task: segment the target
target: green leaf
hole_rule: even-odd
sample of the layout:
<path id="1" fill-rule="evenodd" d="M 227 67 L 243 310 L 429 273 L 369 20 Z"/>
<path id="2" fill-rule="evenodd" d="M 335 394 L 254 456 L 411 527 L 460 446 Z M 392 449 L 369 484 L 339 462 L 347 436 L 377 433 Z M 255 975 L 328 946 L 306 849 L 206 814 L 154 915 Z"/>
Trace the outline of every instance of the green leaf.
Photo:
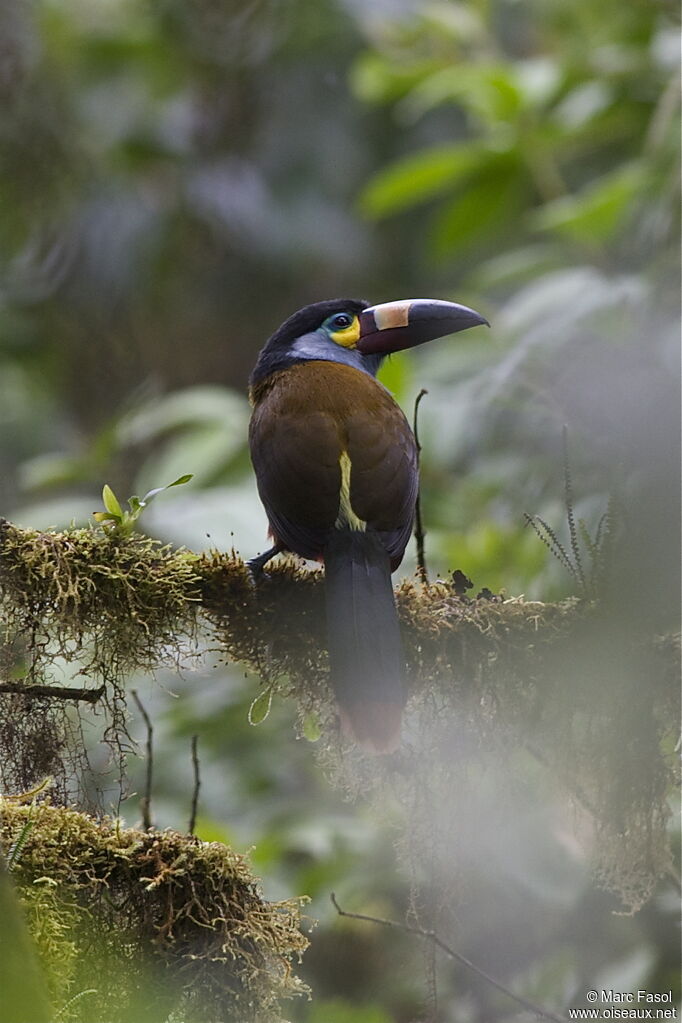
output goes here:
<path id="1" fill-rule="evenodd" d="M 124 512 L 121 520 L 117 527 L 118 531 L 125 536 L 131 535 L 135 528 L 137 518 L 139 517 L 139 514 L 133 514 L 129 512 Z"/>
<path id="2" fill-rule="evenodd" d="M 313 1005 L 308 1023 L 390 1023 L 391 1017 L 381 1008 L 375 1005 L 358 1005 L 354 1003 L 348 1003 L 339 999 L 320 1000 Z"/>
<path id="3" fill-rule="evenodd" d="M 582 128 L 601 115 L 612 103 L 614 98 L 612 86 L 601 80 L 590 80 L 581 82 L 564 96 L 554 109 L 552 113 L 552 120 L 568 131 L 575 131 Z"/>
<path id="4" fill-rule="evenodd" d="M 248 716 L 249 723 L 254 726 L 260 724 L 268 717 L 271 708 L 273 692 L 272 686 L 254 699 L 249 709 Z"/>
<path id="5" fill-rule="evenodd" d="M 409 401 L 410 396 L 415 387 L 414 380 L 414 361 L 410 352 L 401 352 L 398 358 L 387 357 L 383 362 L 378 373 L 378 379 L 395 398 L 399 404 Z"/>
<path id="6" fill-rule="evenodd" d="M 488 235 L 502 224 L 508 227 L 521 203 L 521 184 L 515 163 L 507 158 L 501 158 L 467 188 L 443 210 L 438 213 L 434 223 L 431 241 L 434 255 L 439 258 L 449 256 L 466 248 Z"/>
<path id="7" fill-rule="evenodd" d="M 633 162 L 597 180 L 578 194 L 564 197 L 548 203 L 529 217 L 532 225 L 543 231 L 555 231 L 579 241 L 597 243 L 605 241 L 626 221 L 635 199 L 646 191 L 644 169 L 641 164 Z"/>
<path id="8" fill-rule="evenodd" d="M 185 484 L 193 478 L 193 474 L 184 474 L 173 482 L 167 485 L 153 489 L 147 492 L 141 502 L 142 507 L 147 504 L 158 494 L 173 487 Z"/>
<path id="9" fill-rule="evenodd" d="M 240 418 L 239 422 L 226 419 L 186 425 L 180 424 L 162 446 L 156 445 L 154 453 L 142 468 L 140 478 L 146 491 L 148 485 L 147 481 L 164 480 L 174 480 L 182 474 L 187 466 L 192 466 L 194 477 L 202 486 L 207 487 L 225 478 L 226 474 L 232 471 L 233 460 L 246 456 L 247 421 Z"/>
<path id="10" fill-rule="evenodd" d="M 87 460 L 81 457 L 56 453 L 46 453 L 34 457 L 22 463 L 19 469 L 22 489 L 33 490 L 81 483 L 88 471 Z"/>
<path id="11" fill-rule="evenodd" d="M 432 60 L 414 60 L 408 63 L 399 63 L 375 52 L 367 52 L 360 55 L 351 70 L 349 78 L 352 91 L 363 102 L 375 104 L 393 102 L 402 98 L 415 88 L 432 67 Z"/>
<path id="12" fill-rule="evenodd" d="M 236 841 L 236 836 L 229 831 L 222 822 L 215 821 L 212 817 L 200 815 L 197 818 L 195 829 L 196 837 L 205 842 L 218 842 L 229 845 Z"/>
<path id="13" fill-rule="evenodd" d="M 189 473 L 181 476 L 177 479 L 171 483 L 167 485 L 166 489 L 177 486 L 186 484 L 193 479 L 193 474 Z"/>
<path id="14" fill-rule="evenodd" d="M 119 519 L 122 519 L 123 515 L 123 511 L 113 491 L 108 484 L 105 484 L 102 492 L 102 499 L 105 507 L 109 513 Z"/>
<path id="15" fill-rule="evenodd" d="M 117 515 L 111 513 L 105 512 L 95 512 L 92 517 L 98 522 L 113 521 L 117 523 L 121 523 L 121 517 Z"/>
<path id="16" fill-rule="evenodd" d="M 477 168 L 485 157 L 484 151 L 477 144 L 464 143 L 436 147 L 403 158 L 376 175 L 366 188 L 360 198 L 360 209 L 367 217 L 380 218 L 420 203 L 454 187 Z"/>
<path id="17" fill-rule="evenodd" d="M 304 718 L 302 730 L 304 738 L 311 743 L 317 742 L 321 736 L 321 730 L 317 716 L 313 713 L 309 713 Z"/>
<path id="18" fill-rule="evenodd" d="M 515 69 L 504 63 L 493 62 L 487 64 L 479 63 L 466 65 L 459 63 L 439 69 L 424 78 L 405 99 L 402 105 L 411 120 L 416 120 L 431 110 L 442 105 L 457 105 L 471 113 L 487 133 L 492 132 L 500 121 L 513 123 L 520 113 L 523 103 L 522 87 Z"/>
<path id="19" fill-rule="evenodd" d="M 212 385 L 186 388 L 172 393 L 154 401 L 143 404 L 137 411 L 124 418 L 116 429 L 121 444 L 140 444 L 175 434 L 180 428 L 210 426 L 222 430 L 224 444 L 230 449 L 230 445 L 239 445 L 242 430 L 246 427 L 249 417 L 249 407 L 246 398 L 223 387 Z"/>

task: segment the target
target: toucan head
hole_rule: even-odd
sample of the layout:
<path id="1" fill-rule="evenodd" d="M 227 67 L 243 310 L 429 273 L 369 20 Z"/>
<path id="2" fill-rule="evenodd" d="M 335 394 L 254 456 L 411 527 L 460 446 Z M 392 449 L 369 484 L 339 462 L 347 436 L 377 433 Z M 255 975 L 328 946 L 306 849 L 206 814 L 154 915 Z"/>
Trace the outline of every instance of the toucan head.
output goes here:
<path id="1" fill-rule="evenodd" d="M 478 325 L 489 325 L 485 318 L 470 308 L 451 302 L 432 299 L 407 299 L 373 305 L 361 300 L 337 299 L 310 304 L 289 317 L 269 339 L 260 354 L 251 378 L 252 387 L 275 371 L 305 360 L 319 360 L 343 363 L 374 375 L 385 356 Z"/>

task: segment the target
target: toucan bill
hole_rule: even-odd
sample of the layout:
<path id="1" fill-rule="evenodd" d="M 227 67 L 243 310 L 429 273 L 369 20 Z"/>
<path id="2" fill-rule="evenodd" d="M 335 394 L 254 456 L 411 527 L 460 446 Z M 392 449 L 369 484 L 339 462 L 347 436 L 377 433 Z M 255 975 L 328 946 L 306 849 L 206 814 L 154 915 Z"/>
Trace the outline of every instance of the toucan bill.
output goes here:
<path id="1" fill-rule="evenodd" d="M 356 347 L 363 354 L 388 354 L 409 348 L 479 325 L 490 325 L 485 317 L 468 307 L 455 303 L 432 299 L 408 299 L 378 304 L 364 310 L 359 314 L 360 334 Z"/>

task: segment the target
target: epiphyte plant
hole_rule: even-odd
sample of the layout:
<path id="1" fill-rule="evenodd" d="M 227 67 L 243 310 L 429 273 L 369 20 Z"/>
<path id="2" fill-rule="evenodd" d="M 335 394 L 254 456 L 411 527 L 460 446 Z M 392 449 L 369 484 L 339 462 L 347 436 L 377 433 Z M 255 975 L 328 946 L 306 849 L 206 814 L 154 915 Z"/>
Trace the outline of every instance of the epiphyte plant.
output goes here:
<path id="1" fill-rule="evenodd" d="M 193 478 L 193 474 L 185 474 L 165 486 L 151 489 L 141 498 L 136 495 L 132 495 L 127 499 L 128 509 L 122 507 L 113 490 L 108 484 L 103 485 L 102 498 L 105 511 L 94 512 L 93 516 L 98 523 L 122 536 L 130 535 L 136 527 L 137 521 L 144 510 L 157 495 L 173 487 L 186 484 Z"/>

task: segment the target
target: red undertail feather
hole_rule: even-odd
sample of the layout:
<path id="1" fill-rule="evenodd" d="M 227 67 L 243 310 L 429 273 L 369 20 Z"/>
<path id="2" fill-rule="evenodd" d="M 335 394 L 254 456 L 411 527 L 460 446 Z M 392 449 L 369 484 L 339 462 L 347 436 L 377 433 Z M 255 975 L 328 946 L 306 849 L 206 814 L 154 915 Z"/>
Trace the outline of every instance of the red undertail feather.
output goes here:
<path id="1" fill-rule="evenodd" d="M 364 751 L 371 754 L 391 754 L 399 748 L 401 737 L 401 729 L 402 707 L 398 704 L 390 702 L 368 701 L 367 702 L 351 704 L 345 707 L 339 706 L 341 726 L 344 735 L 355 742 Z"/>

